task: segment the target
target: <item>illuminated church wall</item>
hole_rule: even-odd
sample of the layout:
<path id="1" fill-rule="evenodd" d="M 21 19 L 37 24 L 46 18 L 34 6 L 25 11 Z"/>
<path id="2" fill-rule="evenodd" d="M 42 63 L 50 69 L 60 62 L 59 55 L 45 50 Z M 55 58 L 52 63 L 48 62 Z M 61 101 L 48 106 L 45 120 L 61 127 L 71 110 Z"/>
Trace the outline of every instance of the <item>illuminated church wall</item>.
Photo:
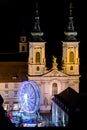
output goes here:
<path id="1" fill-rule="evenodd" d="M 72 75 L 79 75 L 79 41 L 75 41 L 67 42 L 63 41 L 62 48 L 63 46 L 63 51 L 62 58 L 64 73 L 66 73 Z"/>
<path id="2" fill-rule="evenodd" d="M 29 77 L 30 80 L 33 80 L 38 83 L 39 87 L 40 87 L 41 95 L 41 110 L 45 111 L 47 108 L 48 105 L 50 111 L 51 108 L 51 99 L 54 94 L 58 94 L 64 90 L 68 87 L 70 86 L 72 88 L 76 91 L 78 92 L 79 90 L 79 81 L 78 77 L 73 77 L 75 78 L 71 77 L 66 76 L 68 77 L 60 77 L 62 76 L 57 77 L 53 76 L 53 72 L 49 75 L 51 76 L 45 77 L 46 75 L 45 76 L 35 77 L 31 77 L 31 78 Z M 47 104 L 44 103 L 45 97 L 47 100 Z M 56 84 L 57 87 L 55 87 Z M 54 90 L 53 89 L 54 86 Z M 45 106 L 46 104 L 46 108 Z"/>
<path id="3" fill-rule="evenodd" d="M 45 42 L 29 42 L 29 51 L 28 66 L 28 74 L 31 75 L 42 75 L 44 73 L 45 69 L 45 63 L 46 65 L 45 59 L 46 61 L 45 56 Z"/>

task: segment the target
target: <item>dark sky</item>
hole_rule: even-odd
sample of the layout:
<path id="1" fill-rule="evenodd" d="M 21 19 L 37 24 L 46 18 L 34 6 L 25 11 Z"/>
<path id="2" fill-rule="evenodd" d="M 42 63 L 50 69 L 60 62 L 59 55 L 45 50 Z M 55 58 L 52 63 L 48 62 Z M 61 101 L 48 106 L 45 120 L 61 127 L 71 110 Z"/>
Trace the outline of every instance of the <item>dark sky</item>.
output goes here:
<path id="1" fill-rule="evenodd" d="M 18 47 L 18 43 L 19 37 L 22 27 L 24 27 L 28 37 L 32 29 L 33 24 L 32 23 L 34 19 L 35 12 L 35 8 L 36 0 L 0 0 L 0 33 L 1 39 L 0 46 L 1 44 L 0 51 L 1 52 L 15 51 Z M 37 0 L 39 5 L 39 12 L 41 28 L 44 33 L 44 39 L 47 43 L 46 46 L 47 58 L 49 58 L 51 59 L 52 55 L 52 54 L 58 57 L 58 58 L 60 62 L 61 54 L 61 40 L 63 40 L 64 35 L 64 31 L 67 23 L 67 19 L 69 14 L 69 6 L 70 0 L 59 0 L 59 2 L 51 0 Z M 78 33 L 78 38 L 80 35 L 80 17 L 79 13 L 80 7 L 80 2 L 79 2 L 76 0 L 72 0 L 73 2 L 73 8 L 74 24 L 76 29 L 79 34 Z M 50 54 L 50 57 L 49 56 Z"/>
<path id="2" fill-rule="evenodd" d="M 32 29 L 32 21 L 34 20 L 35 10 L 35 1 L 37 0 L 0 0 L 0 52 L 3 52 L 16 51 L 18 47 L 18 43 L 19 37 L 22 27 L 24 27 L 27 35 L 29 38 L 29 35 Z M 47 42 L 46 47 L 46 56 L 50 63 L 52 56 L 53 55 L 57 56 L 59 62 L 61 59 L 61 40 L 63 40 L 65 27 L 66 27 L 68 14 L 69 8 L 68 10 L 70 0 L 38 0 L 39 6 L 39 12 L 41 28 L 44 33 L 44 40 Z M 87 39 L 87 33 L 85 33 L 87 30 L 86 9 L 87 11 L 86 3 L 79 0 L 72 0 L 73 4 L 73 9 L 74 23 L 75 29 L 78 33 L 78 37 L 77 37 L 80 42 L 79 46 L 80 62 L 80 72 L 83 78 L 84 85 L 85 85 L 87 77 L 87 62 L 86 53 L 87 47 L 86 49 Z"/>
<path id="3" fill-rule="evenodd" d="M 4 50 L 4 43 L 6 47 L 5 50 L 9 51 L 11 49 L 16 47 L 18 43 L 17 42 L 22 26 L 24 26 L 25 29 L 28 36 L 32 28 L 32 22 L 34 18 L 35 12 L 35 1 L 37 0 L 0 0 L 0 30 L 1 38 L 2 44 L 1 42 L 2 49 L 0 49 L 0 51 L 3 50 Z M 41 28 L 44 33 L 44 38 L 48 43 L 50 46 L 51 47 L 56 46 L 61 41 L 63 37 L 63 33 L 65 29 L 65 26 L 68 15 L 68 11 L 69 1 L 71 0 L 59 0 L 59 2 L 51 0 L 52 1 L 46 0 L 38 0 L 39 6 L 39 14 L 40 18 Z M 74 20 L 76 28 L 77 31 L 80 32 L 80 27 L 79 29 L 80 23 L 80 17 L 79 13 L 80 7 L 79 2 L 76 0 L 72 0 L 73 2 L 74 9 L 73 10 Z"/>

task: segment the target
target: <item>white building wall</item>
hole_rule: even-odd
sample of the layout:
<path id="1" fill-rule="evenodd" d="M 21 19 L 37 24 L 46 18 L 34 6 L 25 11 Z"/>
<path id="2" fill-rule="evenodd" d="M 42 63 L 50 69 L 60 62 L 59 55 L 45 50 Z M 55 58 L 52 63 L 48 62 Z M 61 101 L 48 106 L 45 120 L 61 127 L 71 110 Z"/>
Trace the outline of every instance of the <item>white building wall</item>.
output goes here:
<path id="1" fill-rule="evenodd" d="M 18 102 L 18 98 L 16 97 L 14 97 L 14 91 L 18 91 L 18 89 L 20 85 L 20 83 L 8 82 L 10 83 L 0 83 L 0 93 L 4 100 L 3 107 L 6 102 L 7 102 L 9 106 L 10 107 L 8 108 L 9 110 L 11 105 L 13 107 L 14 102 Z M 5 92 L 8 91 L 8 96 L 5 96 Z M 8 84 L 8 88 L 5 88 L 5 84 Z M 16 83 L 16 86 L 17 84 L 16 88 L 14 87 Z"/>

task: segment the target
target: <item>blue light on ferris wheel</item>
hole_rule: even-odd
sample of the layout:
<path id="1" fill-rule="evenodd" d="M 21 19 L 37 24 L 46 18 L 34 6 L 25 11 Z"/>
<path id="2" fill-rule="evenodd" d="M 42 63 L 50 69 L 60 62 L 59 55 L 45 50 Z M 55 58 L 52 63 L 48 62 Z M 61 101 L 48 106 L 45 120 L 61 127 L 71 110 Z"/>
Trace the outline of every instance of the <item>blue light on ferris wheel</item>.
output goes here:
<path id="1" fill-rule="evenodd" d="M 19 103 L 21 107 L 22 110 L 29 113 L 34 113 L 39 110 L 40 106 L 41 100 L 40 90 L 36 82 L 35 82 L 31 80 L 27 81 L 22 82 L 22 83 L 19 88 L 18 93 L 18 97 Z"/>

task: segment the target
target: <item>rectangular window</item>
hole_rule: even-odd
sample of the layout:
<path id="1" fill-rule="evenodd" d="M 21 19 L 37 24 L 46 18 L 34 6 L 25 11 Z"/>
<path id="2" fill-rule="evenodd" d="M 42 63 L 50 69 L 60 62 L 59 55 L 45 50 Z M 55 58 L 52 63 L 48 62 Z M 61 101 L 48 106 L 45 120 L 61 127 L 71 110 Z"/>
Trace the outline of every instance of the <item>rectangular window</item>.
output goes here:
<path id="1" fill-rule="evenodd" d="M 15 102 L 13 104 L 13 110 L 19 110 L 19 104 Z"/>
<path id="2" fill-rule="evenodd" d="M 6 88 L 8 88 L 8 84 L 6 82 L 5 87 Z"/>
<path id="3" fill-rule="evenodd" d="M 7 110 L 9 109 L 9 102 L 5 102 L 4 105 L 4 109 Z"/>
<path id="4" fill-rule="evenodd" d="M 7 91 L 5 91 L 5 97 L 8 97 L 9 96 L 9 92 Z"/>
<path id="5" fill-rule="evenodd" d="M 15 88 L 17 88 L 17 84 L 15 82 L 14 87 Z"/>
<path id="6" fill-rule="evenodd" d="M 17 97 L 17 91 L 14 91 L 14 97 Z"/>

